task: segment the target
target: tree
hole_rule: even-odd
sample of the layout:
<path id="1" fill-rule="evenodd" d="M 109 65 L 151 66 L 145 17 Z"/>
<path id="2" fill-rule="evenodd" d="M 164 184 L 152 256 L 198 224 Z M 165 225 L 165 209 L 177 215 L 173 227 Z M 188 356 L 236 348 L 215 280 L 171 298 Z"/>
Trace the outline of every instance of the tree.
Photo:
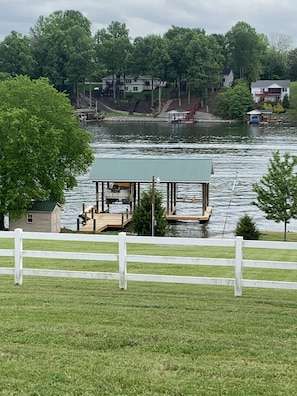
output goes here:
<path id="1" fill-rule="evenodd" d="M 235 231 L 235 235 L 237 236 L 241 236 L 246 240 L 258 240 L 260 235 L 260 233 L 257 228 L 255 223 L 251 217 L 247 214 L 246 214 L 242 216 L 241 216 L 237 223 Z"/>
<path id="2" fill-rule="evenodd" d="M 197 90 L 201 97 L 205 97 L 207 88 L 215 84 L 219 83 L 220 75 L 224 62 L 224 58 L 221 51 L 221 48 L 213 36 L 207 36 L 203 33 L 196 33 L 187 46 L 186 51 L 188 67 L 187 68 L 187 76 L 193 88 Z"/>
<path id="3" fill-rule="evenodd" d="M 57 11 L 51 14 L 46 18 L 40 16 L 35 26 L 31 29 L 30 38 L 34 55 L 39 67 L 36 71 L 35 77 L 47 77 L 54 86 L 61 91 L 65 90 L 72 96 L 76 87 L 76 83 L 84 81 L 93 71 L 93 62 L 94 54 L 93 50 L 94 44 L 91 34 L 91 22 L 78 11 L 70 10 L 65 11 Z"/>
<path id="4" fill-rule="evenodd" d="M 248 24 L 244 22 L 238 22 L 226 35 L 228 46 L 231 56 L 231 66 L 237 78 L 245 78 L 248 82 L 255 81 L 259 78 L 261 70 L 262 59 L 265 55 L 268 45 L 267 37 L 262 35 L 257 34 L 256 30 Z"/>
<path id="5" fill-rule="evenodd" d="M 32 200 L 54 200 L 64 204 L 64 191 L 76 187 L 76 177 L 80 174 L 86 172 L 93 159 L 92 149 L 89 144 L 90 140 L 90 134 L 81 129 L 66 95 L 55 90 L 45 78 L 33 81 L 24 76 L 19 76 L 0 82 L 0 94 L 1 98 L 0 109 L 0 229 L 4 229 L 4 216 L 9 214 L 16 218 L 21 217 Z"/>
<path id="6" fill-rule="evenodd" d="M 10 35 L 6 37 L 0 44 L 0 72 L 8 73 L 12 76 L 21 75 L 25 75 L 32 76 L 36 67 L 36 63 L 32 51 L 29 38 L 20 34 L 13 30 Z"/>
<path id="7" fill-rule="evenodd" d="M 152 235 L 152 188 L 150 188 L 149 191 L 143 191 L 141 197 L 139 205 L 135 209 L 133 213 L 132 222 L 133 227 L 135 232 L 139 235 Z M 167 228 L 167 221 L 164 208 L 162 205 L 162 193 L 158 190 L 154 189 L 155 203 L 155 223 L 154 236 L 164 236 L 166 232 Z"/>
<path id="8" fill-rule="evenodd" d="M 181 106 L 181 81 L 187 79 L 187 73 L 188 59 L 186 55 L 186 49 L 188 44 L 192 39 L 194 34 L 205 33 L 203 30 L 173 26 L 164 34 L 164 38 L 167 43 L 169 62 L 166 78 L 170 77 L 172 79 L 176 82 L 178 91 L 179 106 Z"/>
<path id="9" fill-rule="evenodd" d="M 253 101 L 252 96 L 248 87 L 246 83 L 242 80 L 238 80 L 233 88 L 224 88 L 218 93 L 217 98 L 217 107 L 215 113 L 219 116 L 226 119 L 232 119 L 245 120 L 247 111 L 251 109 L 253 105 Z"/>
<path id="10" fill-rule="evenodd" d="M 129 32 L 124 23 L 113 21 L 108 27 L 97 31 L 95 35 L 95 47 L 96 57 L 99 63 L 102 62 L 105 66 L 107 73 L 111 73 L 113 76 L 113 96 L 116 97 L 117 91 L 117 80 L 116 75 L 125 74 L 126 70 L 126 65 L 127 59 L 132 49 L 129 36 Z M 125 89 L 124 94 L 125 96 Z"/>
<path id="11" fill-rule="evenodd" d="M 289 76 L 289 78 L 293 81 L 297 81 L 297 48 L 296 48 L 292 50 L 291 50 L 288 55 L 288 66 L 289 72 L 288 70 Z"/>
<path id="12" fill-rule="evenodd" d="M 151 80 L 151 107 L 154 107 L 154 79 L 157 78 L 164 80 L 166 72 L 170 59 L 168 53 L 167 45 L 167 41 L 161 37 L 157 35 L 150 35 L 143 38 L 139 37 L 135 39 L 133 44 L 132 59 L 133 63 L 130 61 L 130 66 L 134 74 L 138 75 L 142 74 L 150 76 Z M 159 85 L 159 94 L 161 94 L 161 85 Z M 159 105 L 160 103 L 160 95 L 159 96 Z"/>
<path id="13" fill-rule="evenodd" d="M 253 202 L 259 209 L 266 213 L 265 217 L 278 223 L 283 221 L 284 225 L 284 240 L 286 240 L 287 225 L 292 218 L 297 219 L 297 173 L 296 169 L 297 163 L 297 157 L 293 156 L 286 152 L 282 159 L 278 150 L 272 154 L 272 158 L 269 160 L 268 173 L 262 177 L 259 183 L 253 184 L 253 190 L 257 195 L 257 201 Z"/>

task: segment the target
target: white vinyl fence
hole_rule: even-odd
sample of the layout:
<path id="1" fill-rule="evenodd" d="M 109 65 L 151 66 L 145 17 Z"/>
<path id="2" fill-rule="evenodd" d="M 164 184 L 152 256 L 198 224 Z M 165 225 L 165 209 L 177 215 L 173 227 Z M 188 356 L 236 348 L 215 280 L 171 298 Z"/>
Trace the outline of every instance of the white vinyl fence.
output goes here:
<path id="1" fill-rule="evenodd" d="M 129 236 L 122 232 L 117 235 L 108 235 L 92 234 L 88 235 L 76 234 L 58 234 L 23 232 L 20 228 L 14 231 L 6 231 L 0 232 L 0 257 L 14 257 L 14 267 L 0 267 L 0 275 L 14 275 L 14 282 L 20 286 L 23 282 L 23 276 L 39 276 L 114 280 L 118 280 L 120 289 L 127 289 L 127 281 L 134 281 L 212 285 L 230 286 L 234 287 L 234 296 L 241 296 L 243 287 L 290 289 L 297 290 L 297 282 L 291 282 L 242 279 L 242 267 L 256 268 L 297 270 L 297 263 L 290 262 L 243 260 L 243 248 L 251 248 L 297 250 L 297 243 L 286 242 L 246 241 L 240 236 L 233 239 L 205 239 L 183 238 L 172 238 Z M 162 275 L 150 274 L 135 274 L 127 272 L 127 263 L 146 263 L 190 265 L 225 266 L 234 267 L 234 278 L 222 278 L 187 276 Z M 209 258 L 137 255 L 127 254 L 127 243 L 140 244 L 149 244 L 167 246 L 201 246 L 234 248 L 234 258 L 229 259 L 219 258 Z M 23 258 L 58 259 L 112 261 L 118 263 L 119 272 L 103 272 L 33 269 L 23 268 Z M 118 253 L 114 254 L 49 251 L 23 250 L 23 243 L 24 239 L 37 240 L 48 240 L 86 242 L 107 242 L 118 243 Z M 14 249 L 2 249 L 5 244 L 5 239 L 14 239 Z"/>

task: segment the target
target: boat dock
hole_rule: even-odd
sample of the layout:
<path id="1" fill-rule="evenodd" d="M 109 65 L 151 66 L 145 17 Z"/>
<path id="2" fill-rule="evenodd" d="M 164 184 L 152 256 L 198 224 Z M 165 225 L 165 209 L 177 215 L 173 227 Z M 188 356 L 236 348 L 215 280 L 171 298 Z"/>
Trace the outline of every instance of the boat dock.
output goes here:
<path id="1" fill-rule="evenodd" d="M 106 212 L 100 213 L 96 213 L 93 211 L 87 211 L 86 214 L 92 213 L 90 218 L 88 215 L 84 220 L 82 224 L 79 224 L 79 220 L 78 218 L 77 231 L 80 232 L 93 233 L 97 233 L 111 229 L 115 229 L 119 230 L 123 229 L 131 222 L 132 218 L 132 214 L 128 213 L 110 213 Z M 82 217 L 82 214 L 79 216 Z"/>
<path id="2" fill-rule="evenodd" d="M 81 225 L 78 218 L 77 231 L 78 232 L 95 233 L 99 233 L 103 231 L 110 230 L 121 230 L 125 228 L 132 220 L 132 213 L 111 213 L 105 212 L 101 213 L 97 213 L 94 211 L 94 207 L 88 208 L 84 215 L 82 212 L 79 216 L 82 218 L 86 217 Z M 172 213 L 166 215 L 167 220 L 172 222 L 177 221 L 197 221 L 203 223 L 209 221 L 210 215 L 211 217 L 212 207 L 208 206 L 204 214 L 205 215 L 196 215 L 176 214 Z"/>

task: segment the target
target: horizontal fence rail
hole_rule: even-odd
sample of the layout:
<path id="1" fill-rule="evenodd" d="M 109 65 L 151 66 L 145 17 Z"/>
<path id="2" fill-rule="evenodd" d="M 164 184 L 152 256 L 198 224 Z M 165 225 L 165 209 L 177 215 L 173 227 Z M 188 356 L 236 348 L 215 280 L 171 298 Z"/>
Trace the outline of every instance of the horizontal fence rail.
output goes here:
<path id="1" fill-rule="evenodd" d="M 231 239 L 173 238 L 130 236 L 123 232 L 113 236 L 97 234 L 84 235 L 78 234 L 58 234 L 23 232 L 20 228 L 14 231 L 6 231 L 0 232 L 0 257 L 14 257 L 14 267 L 0 267 L 0 275 L 14 275 L 14 282 L 20 286 L 23 282 L 23 276 L 37 276 L 50 277 L 107 280 L 118 280 L 120 289 L 127 289 L 127 281 L 133 281 L 190 284 L 230 286 L 234 287 L 234 296 L 241 296 L 243 287 L 287 289 L 297 290 L 297 282 L 291 282 L 260 280 L 250 280 L 242 278 L 242 268 L 255 268 L 297 270 L 297 263 L 289 262 L 250 260 L 243 259 L 243 248 L 297 250 L 297 243 L 287 242 L 245 241 L 241 236 Z M 234 249 L 234 257 L 230 259 L 220 258 L 212 258 L 138 255 L 127 254 L 127 246 L 128 243 L 167 246 L 193 246 L 226 247 Z M 129 263 L 147 263 L 173 265 L 221 266 L 234 268 L 234 278 L 229 278 L 144 274 L 138 274 L 128 273 L 127 265 Z M 118 263 L 118 272 L 73 271 L 68 270 L 32 269 L 23 267 L 23 258 L 74 260 L 109 261 Z M 30 250 L 23 250 L 23 240 L 69 241 L 80 242 L 100 242 L 113 243 L 117 245 L 118 253 L 114 254 L 83 252 L 46 251 Z M 5 249 L 5 239 L 12 239 L 14 243 L 14 249 Z"/>

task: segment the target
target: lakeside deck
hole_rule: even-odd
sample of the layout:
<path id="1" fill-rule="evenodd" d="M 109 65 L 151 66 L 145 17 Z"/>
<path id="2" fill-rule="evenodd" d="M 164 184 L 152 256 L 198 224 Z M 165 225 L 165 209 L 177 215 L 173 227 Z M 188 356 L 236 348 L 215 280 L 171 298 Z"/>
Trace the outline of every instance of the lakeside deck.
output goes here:
<path id="1" fill-rule="evenodd" d="M 132 220 L 132 213 L 110 213 L 106 212 L 100 213 L 96 213 L 90 208 L 86 211 L 87 219 L 81 224 L 77 226 L 77 232 L 94 233 L 98 233 L 109 230 L 120 230 L 125 228 Z M 212 211 L 212 207 L 208 206 L 204 214 L 205 215 L 193 215 L 180 214 L 180 215 L 172 213 L 166 215 L 167 220 L 172 222 L 183 221 L 197 221 L 203 223 L 209 221 Z M 82 212 L 79 216 L 82 217 Z"/>

